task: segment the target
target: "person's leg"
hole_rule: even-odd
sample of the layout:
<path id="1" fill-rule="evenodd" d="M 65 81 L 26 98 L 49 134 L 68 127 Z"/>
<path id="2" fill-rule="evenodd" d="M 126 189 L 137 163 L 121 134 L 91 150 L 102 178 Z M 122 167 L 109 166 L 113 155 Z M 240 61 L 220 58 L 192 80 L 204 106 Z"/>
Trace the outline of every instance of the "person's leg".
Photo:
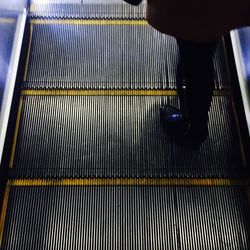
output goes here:
<path id="1" fill-rule="evenodd" d="M 180 100 L 180 104 L 182 111 L 186 116 L 190 123 L 190 132 L 192 132 L 194 136 L 200 137 L 199 140 L 205 140 L 208 134 L 207 128 L 208 114 L 212 98 L 214 86 L 214 76 L 213 55 L 217 44 L 217 40 L 209 43 L 195 43 L 184 41 L 180 39 L 177 39 L 177 43 L 179 48 L 179 62 L 177 68 L 177 87 Z"/>
<path id="2" fill-rule="evenodd" d="M 168 132 L 174 137 L 180 141 L 184 142 L 188 141 L 195 145 L 199 145 L 207 138 L 208 134 L 207 124 L 208 120 L 208 113 L 212 98 L 214 86 L 214 74 L 213 59 L 214 51 L 218 42 L 216 41 L 209 43 L 195 43 L 184 41 L 180 39 L 177 39 L 177 43 L 179 48 L 179 60 L 177 68 L 177 87 L 180 103 L 181 112 L 169 106 L 165 106 L 161 107 L 161 114 L 165 123 Z"/>

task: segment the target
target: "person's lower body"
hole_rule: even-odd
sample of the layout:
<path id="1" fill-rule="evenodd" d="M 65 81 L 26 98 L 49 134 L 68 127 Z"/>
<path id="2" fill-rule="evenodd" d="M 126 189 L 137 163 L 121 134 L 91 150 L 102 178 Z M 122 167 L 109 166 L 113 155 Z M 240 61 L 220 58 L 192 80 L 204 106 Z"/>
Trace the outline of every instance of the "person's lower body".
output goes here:
<path id="1" fill-rule="evenodd" d="M 168 105 L 163 105 L 161 108 L 161 116 L 163 124 L 170 136 L 177 140 L 176 141 L 184 146 L 191 147 L 198 147 L 205 141 L 208 136 L 208 114 L 212 99 L 214 84 L 214 76 L 213 55 L 217 44 L 217 40 L 209 43 L 198 43 L 188 42 L 177 38 L 177 42 L 179 49 L 179 60 L 176 73 L 178 96 L 179 94 L 180 109 L 175 108 Z"/>

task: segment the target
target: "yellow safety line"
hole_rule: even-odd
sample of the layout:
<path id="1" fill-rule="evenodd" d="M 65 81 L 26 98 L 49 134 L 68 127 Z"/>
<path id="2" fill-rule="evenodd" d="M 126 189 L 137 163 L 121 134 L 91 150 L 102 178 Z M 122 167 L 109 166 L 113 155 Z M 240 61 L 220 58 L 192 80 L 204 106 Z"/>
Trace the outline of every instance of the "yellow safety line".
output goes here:
<path id="1" fill-rule="evenodd" d="M 215 96 L 231 96 L 232 94 L 232 90 L 228 89 L 216 89 L 216 91 L 215 89 L 213 93 L 214 95 Z"/>
<path id="2" fill-rule="evenodd" d="M 76 19 L 34 19 L 30 21 L 32 25 L 33 24 L 62 24 L 81 25 L 148 25 L 147 21 L 145 20 L 96 20 Z"/>
<path id="3" fill-rule="evenodd" d="M 247 165 L 247 160 L 245 151 L 243 143 L 242 134 L 241 136 L 239 121 L 236 109 L 234 98 L 232 98 L 232 103 L 233 111 L 236 123 L 236 127 L 238 135 L 240 145 L 240 149 L 243 163 L 243 165 L 246 169 Z"/>
<path id="4" fill-rule="evenodd" d="M 5 191 L 3 202 L 1 213 L 0 222 L 0 250 L 2 246 L 3 236 L 4 228 L 6 216 L 8 203 L 9 196 L 10 190 L 10 186 L 11 185 L 7 184 Z"/>
<path id="5" fill-rule="evenodd" d="M 16 19 L 14 18 L 0 18 L 0 23 L 7 23 L 12 24 L 16 22 Z"/>
<path id="6" fill-rule="evenodd" d="M 57 89 L 59 90 L 22 90 L 21 94 L 24 96 L 174 96 L 178 95 L 177 90 L 63 90 Z M 214 93 L 215 96 L 227 96 L 231 95 L 231 90 L 215 90 Z"/>
<path id="7" fill-rule="evenodd" d="M 160 96 L 177 95 L 177 91 L 175 90 L 22 90 L 21 94 L 24 96 L 38 96 L 36 95 L 43 96 Z"/>
<path id="8" fill-rule="evenodd" d="M 13 166 L 14 159 L 16 147 L 17 142 L 17 138 L 18 134 L 20 121 L 21 115 L 22 106 L 23 102 L 23 96 L 21 96 L 20 99 L 19 104 L 17 117 L 15 130 L 14 135 L 14 137 L 12 147 L 11 156 L 9 166 L 9 168 L 12 168 Z"/>
<path id="9" fill-rule="evenodd" d="M 17 179 L 11 180 L 11 186 L 21 187 L 24 186 L 246 186 L 249 184 L 249 180 L 237 179 L 232 179 L 212 178 L 206 179 L 208 178 L 194 178 L 190 179 L 186 178 L 91 178 L 73 179 L 67 178 L 65 179 Z"/>
<path id="10" fill-rule="evenodd" d="M 27 80 L 28 69 L 30 56 L 31 46 L 32 40 L 33 30 L 33 26 L 31 23 L 30 28 L 30 32 L 29 45 L 27 55 L 25 67 L 24 77 L 24 81 L 28 81 Z"/>

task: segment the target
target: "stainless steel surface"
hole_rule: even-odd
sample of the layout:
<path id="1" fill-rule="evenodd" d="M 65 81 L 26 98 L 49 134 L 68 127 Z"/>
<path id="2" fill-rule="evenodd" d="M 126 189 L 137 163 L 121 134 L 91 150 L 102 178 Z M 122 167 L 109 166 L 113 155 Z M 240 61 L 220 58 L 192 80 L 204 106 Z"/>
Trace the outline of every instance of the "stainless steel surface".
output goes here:
<path id="1" fill-rule="evenodd" d="M 148 25 L 98 25 L 48 24 L 33 24 L 33 33 L 28 75 L 27 81 L 24 85 L 24 88 L 73 88 L 101 89 L 103 88 L 132 89 L 142 88 L 146 89 L 175 88 L 175 75 L 178 53 L 176 42 L 174 38 L 166 35 L 161 34 Z M 225 68 L 225 59 L 223 49 L 220 43 L 215 53 L 215 80 L 217 88 L 226 87 L 230 86 L 227 74 Z"/>
<path id="2" fill-rule="evenodd" d="M 243 165 L 232 105 L 231 96 L 214 96 L 210 114 L 209 138 L 198 151 L 187 151 L 177 146 L 166 134 L 160 124 L 159 109 L 160 105 L 166 103 L 178 106 L 178 97 L 172 96 L 24 96 L 22 106 L 13 168 L 9 169 L 10 178 L 22 178 L 39 177 L 43 179 L 50 178 L 46 186 L 8 186 L 4 198 L 7 214 L 1 213 L 1 232 L 0 239 L 1 249 L 54 249 L 99 249 L 184 250 L 248 250 L 250 246 L 250 221 L 249 206 L 245 187 L 233 186 L 200 186 L 139 186 L 144 181 L 139 177 L 184 177 L 185 181 L 193 177 L 217 177 L 219 182 L 221 177 L 231 177 L 236 178 L 244 174 Z M 175 88 L 175 70 L 178 52 L 174 39 L 159 34 L 149 27 L 121 26 L 106 27 L 77 25 L 47 25 L 46 21 L 41 25 L 34 25 L 28 74 L 28 81 L 24 83 L 24 88 L 39 89 L 115 89 L 119 88 L 132 89 L 157 89 Z M 120 15 L 121 3 L 112 2 L 102 5 L 103 1 L 83 1 L 83 8 L 78 0 L 61 0 L 64 5 L 56 6 L 57 0 L 43 0 L 44 5 L 33 5 L 33 17 L 41 14 L 41 17 L 70 18 L 73 12 L 81 17 L 83 9 L 97 17 L 114 14 L 114 18 Z M 138 186 L 79 186 L 76 182 L 71 186 L 60 186 L 60 178 L 70 177 L 71 182 L 76 181 L 75 177 L 138 177 Z M 216 88 L 226 88 L 230 86 L 225 64 L 225 58 L 222 44 L 218 45 L 214 61 L 216 73 Z M 74 12 L 77 5 L 80 12 Z M 125 16 L 131 16 L 127 12 L 126 6 Z"/>
<path id="3" fill-rule="evenodd" d="M 162 35 L 149 26 L 139 25 L 35 25 L 33 27 L 33 36 L 27 83 L 23 87 L 32 88 L 51 88 L 55 87 L 64 88 L 90 88 L 94 89 L 111 88 L 117 88 L 121 89 L 132 88 L 159 88 L 167 83 L 166 62 L 166 58 L 167 48 L 172 45 L 175 41 Z M 59 35 L 63 33 L 64 37 Z"/>
<path id="4" fill-rule="evenodd" d="M 243 166 L 239 146 L 230 97 L 215 97 L 211 110 L 210 117 L 209 137 L 199 151 L 192 151 L 183 149 L 175 144 L 166 134 L 161 126 L 159 110 L 161 103 L 167 103 L 178 106 L 177 97 L 113 96 L 28 96 L 24 99 L 13 171 L 13 176 L 26 177 L 35 176 L 39 177 L 88 176 L 110 177 L 117 176 L 152 176 L 156 177 L 167 176 L 236 176 L 240 174 Z"/>
<path id="5" fill-rule="evenodd" d="M 124 249 L 157 250 L 161 249 L 186 250 L 212 250 L 248 250 L 250 246 L 249 223 L 250 219 L 245 191 L 238 187 L 145 187 L 135 186 L 129 187 L 125 186 L 87 187 L 11 187 L 9 202 L 9 211 L 6 221 L 2 249 L 28 250 L 53 249 L 92 249 L 109 250 Z"/>
<path id="6" fill-rule="evenodd" d="M 146 14 L 146 1 L 143 1 L 139 6 L 135 7 L 128 4 L 121 0 L 75 0 L 57 1 L 43 0 L 42 2 L 39 0 L 32 0 L 31 3 L 31 13 L 30 13 L 32 17 L 43 17 L 66 18 L 113 18 L 111 19 L 120 18 L 145 19 Z"/>

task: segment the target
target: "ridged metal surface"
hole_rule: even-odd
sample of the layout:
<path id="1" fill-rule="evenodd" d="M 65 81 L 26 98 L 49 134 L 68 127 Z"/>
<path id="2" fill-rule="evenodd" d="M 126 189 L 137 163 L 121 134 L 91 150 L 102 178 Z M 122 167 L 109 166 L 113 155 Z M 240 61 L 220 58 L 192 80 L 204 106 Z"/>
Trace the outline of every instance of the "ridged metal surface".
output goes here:
<path id="1" fill-rule="evenodd" d="M 177 146 L 164 132 L 160 124 L 159 108 L 162 103 L 178 104 L 177 97 L 112 96 L 25 96 L 23 104 L 13 167 L 10 171 L 10 177 L 104 177 L 117 176 L 121 177 L 206 176 L 238 176 L 242 174 L 242 162 L 230 96 L 214 97 L 210 118 L 210 137 L 199 151 L 187 151 Z M 22 187 L 11 187 L 1 249 L 109 249 L 137 249 L 146 250 L 153 249 L 194 250 L 207 249 L 248 250 L 250 246 L 250 218 L 245 189 L 238 187 L 226 187 L 106 186 Z M 156 89 L 175 88 L 175 71 L 178 54 L 175 39 L 159 33 L 148 26 L 138 26 L 56 25 L 44 25 L 33 25 L 33 34 L 27 82 L 22 87 L 34 89 Z M 124 18 L 139 19 L 144 18 L 145 4 L 135 8 L 120 1 L 43 0 L 43 5 L 33 0 L 31 17 L 66 18 Z M 214 61 L 216 73 L 215 80 L 217 88 L 230 87 L 222 44 L 217 47 Z"/>
<path id="2" fill-rule="evenodd" d="M 204 143 L 199 151 L 186 150 L 175 144 L 166 134 L 161 126 L 159 110 L 161 103 L 167 103 L 178 106 L 178 97 L 111 96 L 26 96 L 24 99 L 16 151 L 12 176 L 20 177 L 39 176 L 43 177 L 82 176 L 159 176 L 233 176 L 241 174 L 242 162 L 232 109 L 230 97 L 214 97 L 214 101 L 211 109 L 209 130 L 210 138 Z"/>
<path id="3" fill-rule="evenodd" d="M 159 88 L 168 81 L 167 77 L 166 66 L 167 48 L 174 47 L 175 40 L 162 35 L 149 26 L 141 25 L 54 25 L 34 25 L 33 38 L 27 83 L 23 86 L 27 88 L 90 88 L 94 89 L 111 88 L 117 88 L 121 89 L 132 88 Z M 169 65 L 171 65 L 171 56 L 174 53 L 168 53 Z"/>
<path id="4" fill-rule="evenodd" d="M 230 73 L 228 68 L 228 64 L 224 48 L 224 42 L 222 41 L 220 42 L 219 42 L 214 54 L 214 61 L 215 79 L 215 88 L 217 89 L 226 88 L 230 88 L 231 86 Z"/>
<path id="5" fill-rule="evenodd" d="M 146 3 L 145 1 L 136 7 L 130 5 L 121 0 L 85 0 L 81 1 L 79 0 L 74 1 L 43 1 L 41 4 L 41 1 L 31 1 L 31 8 L 30 17 L 37 17 L 70 18 L 124 18 L 141 19 L 145 18 L 146 14 Z"/>
<path id="6" fill-rule="evenodd" d="M 44 24 L 33 26 L 33 35 L 27 81 L 23 86 L 26 88 L 49 88 L 92 89 L 109 89 L 113 88 L 122 89 L 137 89 L 135 88 L 148 89 L 175 88 L 176 77 L 175 73 L 178 56 L 178 49 L 174 38 L 160 33 L 147 25 L 97 25 Z M 224 54 L 221 43 L 216 50 L 215 59 L 215 76 L 216 88 L 229 87 L 229 82 L 226 71 Z"/>
<path id="7" fill-rule="evenodd" d="M 113 187 L 11 187 L 8 209 L 9 212 L 6 219 L 2 249 L 24 249 L 28 250 L 39 249 L 104 249 L 113 250 L 120 249 L 143 250 L 148 249 L 157 250 L 161 249 L 186 250 L 212 250 L 248 250 L 250 246 L 249 214 L 246 196 L 242 188 L 232 187 L 129 187 L 116 186 Z"/>

